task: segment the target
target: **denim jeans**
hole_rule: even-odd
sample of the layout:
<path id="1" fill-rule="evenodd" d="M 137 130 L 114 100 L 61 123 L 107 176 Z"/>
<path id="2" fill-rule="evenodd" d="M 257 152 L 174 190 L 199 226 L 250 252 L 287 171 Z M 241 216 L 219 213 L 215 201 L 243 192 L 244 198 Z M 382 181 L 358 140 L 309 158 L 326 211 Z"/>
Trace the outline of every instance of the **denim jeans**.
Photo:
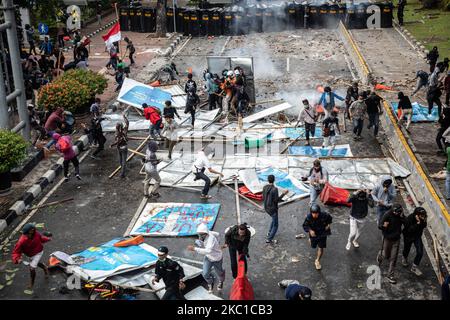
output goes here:
<path id="1" fill-rule="evenodd" d="M 416 255 L 414 260 L 414 264 L 417 266 L 419 265 L 421 260 L 423 256 L 423 245 L 422 238 L 420 237 L 412 241 L 410 241 L 404 240 L 403 258 L 404 256 L 405 260 L 409 255 L 412 244 L 414 244 L 416 251 Z"/>
<path id="2" fill-rule="evenodd" d="M 222 266 L 223 259 L 222 259 L 218 261 L 211 262 L 205 255 L 203 263 L 203 269 L 202 274 L 204 278 L 209 285 L 213 284 L 214 280 L 213 276 L 212 276 L 211 272 L 213 268 L 216 274 L 219 279 L 219 282 L 223 282 L 225 279 L 225 271 Z"/>
<path id="3" fill-rule="evenodd" d="M 450 171 L 448 170 L 447 169 L 446 178 L 445 185 L 446 195 L 446 199 L 450 199 Z"/>
<path id="4" fill-rule="evenodd" d="M 364 119 L 353 119 L 353 133 L 357 135 L 357 136 L 361 136 L 362 128 L 363 130 Z"/>
<path id="5" fill-rule="evenodd" d="M 119 154 L 119 158 L 121 169 L 121 177 L 125 177 L 126 167 L 127 158 L 128 150 L 126 146 L 124 149 L 118 148 Z"/>
<path id="6" fill-rule="evenodd" d="M 383 206 L 382 206 L 378 206 L 376 207 L 377 217 L 377 225 L 379 225 L 385 213 L 391 208 Z"/>
<path id="7" fill-rule="evenodd" d="M 195 174 L 195 178 L 196 180 L 200 179 L 205 181 L 205 183 L 204 187 L 202 191 L 202 195 L 206 195 L 208 194 L 211 182 L 210 178 L 209 177 L 205 175 L 204 170 L 202 170 Z"/>
<path id="8" fill-rule="evenodd" d="M 309 187 L 310 195 L 310 206 L 317 203 L 317 198 L 319 197 L 321 190 L 318 190 L 311 186 Z"/>
<path id="9" fill-rule="evenodd" d="M 370 113 L 368 114 L 369 120 L 369 124 L 368 128 L 370 129 L 373 125 L 374 129 L 374 133 L 375 137 L 378 133 L 379 129 L 379 116 L 378 112 L 374 113 Z"/>
<path id="10" fill-rule="evenodd" d="M 269 230 L 269 234 L 267 239 L 272 241 L 278 229 L 278 212 L 275 213 L 271 215 L 272 221 Z"/>
<path id="11" fill-rule="evenodd" d="M 305 123 L 305 129 L 306 139 L 308 142 L 309 144 L 310 135 L 310 133 L 313 138 L 315 135 L 315 124 L 313 124 Z"/>
<path id="12" fill-rule="evenodd" d="M 155 131 L 158 136 L 162 136 L 160 134 L 161 129 L 160 129 L 162 121 L 162 119 L 159 119 L 155 124 L 151 124 L 149 131 L 149 133 L 154 140 L 156 138 L 155 133 Z"/>

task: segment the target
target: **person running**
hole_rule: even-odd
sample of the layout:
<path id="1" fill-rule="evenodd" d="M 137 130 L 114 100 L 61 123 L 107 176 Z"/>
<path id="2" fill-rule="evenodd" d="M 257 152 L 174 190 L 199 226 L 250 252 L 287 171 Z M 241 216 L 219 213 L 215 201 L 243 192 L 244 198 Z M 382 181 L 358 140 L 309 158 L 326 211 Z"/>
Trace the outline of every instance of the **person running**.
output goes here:
<path id="1" fill-rule="evenodd" d="M 214 282 L 214 278 L 211 272 L 213 268 L 219 281 L 218 283 L 217 290 L 222 290 L 225 277 L 225 271 L 222 266 L 223 262 L 223 255 L 219 241 L 219 234 L 220 233 L 208 230 L 207 224 L 201 223 L 197 228 L 197 232 L 199 239 L 195 241 L 196 246 L 190 245 L 186 248 L 189 250 L 204 255 L 203 266 L 203 270 L 202 274 L 207 283 L 209 293 L 213 293 Z"/>
<path id="2" fill-rule="evenodd" d="M 216 83 L 212 77 L 211 72 L 210 74 L 209 72 L 205 74 L 205 85 L 206 91 L 208 94 L 208 100 L 209 110 L 212 110 L 217 108 L 219 97 L 217 93 L 219 89 L 219 87 Z"/>
<path id="3" fill-rule="evenodd" d="M 299 114 L 298 119 L 296 126 L 296 128 L 300 122 L 304 123 L 305 129 L 306 141 L 306 146 L 310 146 L 310 134 L 313 138 L 315 136 L 315 132 L 316 124 L 318 116 L 316 109 L 310 106 L 309 102 L 307 99 L 303 99 L 305 100 L 302 100 L 303 108 Z"/>
<path id="4" fill-rule="evenodd" d="M 127 43 L 126 50 L 129 52 L 130 66 L 135 65 L 135 62 L 133 56 L 135 54 L 136 50 L 133 43 L 132 42 L 128 37 L 125 37 L 124 40 Z"/>
<path id="5" fill-rule="evenodd" d="M 435 103 L 438 107 L 438 113 L 440 119 L 442 116 L 441 111 L 442 113 L 442 104 L 440 100 L 440 98 L 442 94 L 441 86 L 441 82 L 439 80 L 439 73 L 440 75 L 442 65 L 437 65 L 430 77 L 428 89 L 426 99 L 427 99 L 428 107 L 428 115 L 430 116 L 432 112 Z"/>
<path id="6" fill-rule="evenodd" d="M 398 109 L 401 110 L 401 115 L 399 120 L 398 121 L 399 126 L 402 126 L 405 118 L 407 119 L 407 123 L 405 128 L 408 133 L 409 131 L 409 127 L 411 123 L 412 119 L 413 111 L 411 102 L 408 96 L 405 96 L 403 92 L 399 92 L 398 95 L 399 102 L 398 105 Z"/>
<path id="7" fill-rule="evenodd" d="M 159 108 L 151 106 L 149 106 L 145 103 L 143 103 L 142 106 L 144 113 L 145 118 L 150 121 L 149 133 L 153 139 L 161 138 L 161 134 L 162 122 L 161 112 Z"/>
<path id="8" fill-rule="evenodd" d="M 144 164 L 145 174 L 146 174 L 144 182 L 144 197 L 151 198 L 156 198 L 160 197 L 158 190 L 160 186 L 161 179 L 157 170 L 157 166 L 161 161 L 157 159 L 156 152 L 158 149 L 158 144 L 154 141 L 149 141 L 148 145 L 145 158 L 142 159 Z M 149 185 L 152 179 L 155 181 L 150 192 L 149 191 Z"/>
<path id="9" fill-rule="evenodd" d="M 58 133 L 54 133 L 52 137 L 55 142 L 56 142 L 55 147 L 63 156 L 64 160 L 63 163 L 65 182 L 69 181 L 69 163 L 72 162 L 75 168 L 75 175 L 78 180 L 82 180 L 79 174 L 79 161 L 73 148 L 73 146 L 70 135 L 62 136 Z"/>
<path id="10" fill-rule="evenodd" d="M 174 119 L 176 115 L 178 119 L 181 120 L 181 119 L 176 109 L 172 104 L 171 101 L 167 100 L 166 102 L 165 100 L 165 105 L 163 109 L 163 117 L 165 118 L 169 117 L 168 118 Z"/>
<path id="11" fill-rule="evenodd" d="M 429 53 L 428 53 L 426 57 L 428 62 L 430 66 L 430 73 L 433 73 L 437 62 L 439 57 L 439 54 L 438 49 L 435 45 Z"/>
<path id="12" fill-rule="evenodd" d="M 181 291 L 185 288 L 185 285 L 183 279 L 185 277 L 184 270 L 179 264 L 168 257 L 168 248 L 164 246 L 159 247 L 157 254 L 158 258 L 155 267 L 155 275 L 152 280 L 152 284 L 158 283 L 161 279 L 164 281 L 165 287 L 165 293 L 161 299 L 162 300 L 186 300 Z"/>
<path id="13" fill-rule="evenodd" d="M 90 157 L 96 160 L 100 159 L 97 156 L 100 152 L 104 150 L 104 146 L 107 140 L 103 133 L 101 122 L 106 119 L 102 117 L 96 117 L 91 120 L 91 125 L 89 130 L 83 122 L 82 126 L 86 134 L 87 134 L 92 143 L 96 143 L 97 144 L 97 148 L 93 153 Z"/>
<path id="14" fill-rule="evenodd" d="M 208 147 L 203 147 L 198 153 L 196 158 L 192 166 L 192 171 L 195 176 L 194 181 L 200 180 L 206 181 L 202 191 L 200 198 L 204 199 L 208 199 L 213 198 L 208 194 L 211 182 L 210 178 L 204 173 L 207 168 L 210 173 L 221 175 L 219 176 L 223 177 L 224 175 L 222 173 L 213 169 L 209 161 L 208 156 L 214 152 Z"/>
<path id="15" fill-rule="evenodd" d="M 415 89 L 411 95 L 411 97 L 415 95 L 422 87 L 426 87 L 428 86 L 429 74 L 426 72 L 422 70 L 418 70 L 420 71 L 417 71 L 416 76 L 413 80 L 417 80 L 416 88 Z"/>
<path id="16" fill-rule="evenodd" d="M 195 89 L 194 88 L 190 88 L 186 99 L 186 104 L 184 112 L 186 114 L 190 113 L 191 115 L 191 122 L 192 126 L 194 126 L 195 120 L 195 114 L 197 105 L 201 102 L 200 101 L 199 96 L 195 93 Z"/>
<path id="17" fill-rule="evenodd" d="M 187 77 L 189 78 L 185 84 L 185 92 L 188 93 L 191 91 L 193 91 L 195 94 L 197 91 L 197 85 L 195 81 L 194 82 L 193 77 L 192 73 L 189 73 Z"/>
<path id="18" fill-rule="evenodd" d="M 128 150 L 127 145 L 128 141 L 128 137 L 127 135 L 129 126 L 129 122 L 125 112 L 123 112 L 123 117 L 124 123 L 116 123 L 115 142 L 109 146 L 112 147 L 117 146 L 118 151 L 119 155 L 119 161 L 121 168 L 121 173 L 120 177 L 125 178 Z"/>
<path id="19" fill-rule="evenodd" d="M 342 101 L 346 100 L 332 91 L 331 87 L 327 86 L 326 86 L 319 100 L 318 104 L 322 105 L 324 109 L 325 115 L 325 119 L 331 112 L 335 107 L 335 99 L 337 99 Z"/>
<path id="20" fill-rule="evenodd" d="M 267 234 L 266 243 L 277 243 L 273 240 L 275 236 L 278 229 L 278 204 L 282 199 L 288 192 L 286 189 L 280 196 L 278 189 L 274 184 L 275 180 L 275 175 L 268 175 L 268 184 L 263 187 L 263 193 L 262 191 L 263 196 L 264 208 L 266 213 L 270 215 L 272 219 L 269 230 Z"/>
<path id="21" fill-rule="evenodd" d="M 404 221 L 403 209 L 400 204 L 396 204 L 389 210 L 388 210 L 381 220 L 379 228 L 382 230 L 383 237 L 382 254 L 377 258 L 380 265 L 380 267 L 383 260 L 389 260 L 389 267 L 387 276 L 387 280 L 392 284 L 396 284 L 397 282 L 394 276 L 394 273 L 398 255 L 402 230 L 402 228 Z"/>
<path id="22" fill-rule="evenodd" d="M 375 138 L 378 134 L 379 128 L 379 117 L 383 112 L 383 108 L 381 104 L 382 99 L 381 97 L 377 95 L 375 91 L 372 91 L 366 100 L 367 111 L 369 119 L 369 124 L 367 128 L 370 130 L 373 125 L 374 129 L 374 134 Z"/>
<path id="23" fill-rule="evenodd" d="M 51 240 L 51 234 L 41 235 L 36 229 L 35 225 L 27 222 L 22 229 L 22 233 L 13 250 L 12 255 L 12 260 L 14 264 L 19 264 L 23 261 L 22 254 L 29 257 L 30 261 L 28 263 L 30 271 L 30 286 L 23 292 L 30 295 L 32 294 L 36 276 L 36 268 L 40 267 L 44 272 L 47 279 L 49 273 L 46 265 L 40 261 L 44 252 L 44 248 L 43 244 Z"/>
<path id="24" fill-rule="evenodd" d="M 250 242 L 251 234 L 246 223 L 244 223 L 239 225 L 235 225 L 229 228 L 229 229 L 225 234 L 225 243 L 222 248 L 229 248 L 230 259 L 232 274 L 233 278 L 236 279 L 238 272 L 238 265 L 237 260 L 238 256 L 242 256 L 245 264 L 245 272 L 247 272 L 247 257 L 249 256 L 248 251 L 248 247 Z"/>
<path id="25" fill-rule="evenodd" d="M 405 220 L 403 232 L 404 247 L 403 251 L 402 260 L 402 264 L 405 268 L 409 266 L 408 259 L 411 247 L 414 244 L 416 251 L 416 255 L 413 264 L 410 271 L 414 273 L 418 276 L 422 276 L 422 273 L 418 267 L 423 256 L 423 246 L 422 237 L 423 231 L 427 225 L 427 215 L 426 210 L 422 207 L 415 208 L 413 213 L 408 216 Z"/>
<path id="26" fill-rule="evenodd" d="M 332 217 L 326 212 L 322 211 L 319 205 L 313 204 L 310 208 L 310 213 L 306 217 L 303 226 L 304 231 L 309 234 L 310 238 L 309 241 L 313 249 L 317 248 L 317 256 L 315 262 L 315 266 L 317 270 L 321 270 L 320 258 L 322 258 L 326 244 L 327 237 L 331 234 L 331 229 Z"/>
<path id="27" fill-rule="evenodd" d="M 310 184 L 309 188 L 310 194 L 310 201 L 309 205 L 311 206 L 315 204 L 319 196 L 325 185 L 329 179 L 328 171 L 322 167 L 319 159 L 315 159 L 313 163 L 313 168 L 310 169 L 309 174 L 307 178 Z"/>
<path id="28" fill-rule="evenodd" d="M 381 221 L 383 216 L 388 210 L 392 208 L 394 198 L 396 197 L 396 190 L 393 184 L 393 177 L 386 175 L 380 178 L 380 180 L 371 193 L 373 199 L 376 207 L 377 217 L 377 224 L 379 225 Z"/>
<path id="29" fill-rule="evenodd" d="M 108 48 L 110 59 L 106 66 L 109 69 L 111 67 L 115 70 L 117 69 L 118 55 L 118 51 L 116 46 L 114 45 L 112 45 Z"/>
<path id="30" fill-rule="evenodd" d="M 324 119 L 322 123 L 323 141 L 322 148 L 326 148 L 330 147 L 330 149 L 327 156 L 331 156 L 333 151 L 336 146 L 336 141 L 337 137 L 336 132 L 337 130 L 339 134 L 341 134 L 339 125 L 339 121 L 337 117 L 337 113 L 336 111 L 332 111 L 327 118 Z"/>
<path id="31" fill-rule="evenodd" d="M 278 286 L 283 289 L 285 289 L 285 296 L 287 300 L 292 300 L 296 301 L 301 300 L 311 300 L 312 293 L 311 289 L 303 285 L 300 285 L 299 281 L 295 280 L 283 280 L 279 282 L 278 281 Z"/>
<path id="32" fill-rule="evenodd" d="M 354 101 L 351 105 L 349 109 L 350 118 L 353 122 L 353 128 L 354 140 L 359 140 L 362 138 L 361 135 L 364 123 L 364 121 L 365 115 L 367 111 L 367 107 L 365 102 L 364 99 L 364 95 L 361 91 L 358 95 L 358 100 Z"/>
<path id="33" fill-rule="evenodd" d="M 348 87 L 345 100 L 346 108 L 345 112 L 347 116 L 347 117 L 350 121 L 350 115 L 348 109 L 349 111 L 350 106 L 353 102 L 358 100 L 359 89 L 358 82 L 354 81 L 351 86 Z"/>
<path id="34" fill-rule="evenodd" d="M 346 251 L 351 249 L 351 243 L 355 248 L 359 248 L 360 244 L 356 241 L 359 239 L 361 231 L 368 213 L 368 207 L 369 197 L 370 193 L 366 190 L 360 189 L 351 195 L 347 201 L 347 202 L 351 203 L 350 218 L 350 231 L 346 247 Z"/>

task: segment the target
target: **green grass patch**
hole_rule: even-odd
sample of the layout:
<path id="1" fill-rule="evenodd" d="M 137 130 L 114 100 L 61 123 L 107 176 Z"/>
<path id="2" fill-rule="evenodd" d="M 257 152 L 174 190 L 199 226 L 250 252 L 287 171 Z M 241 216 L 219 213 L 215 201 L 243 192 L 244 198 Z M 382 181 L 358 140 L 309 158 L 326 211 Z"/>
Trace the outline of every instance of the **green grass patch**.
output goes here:
<path id="1" fill-rule="evenodd" d="M 434 46 L 437 46 L 440 54 L 439 60 L 441 60 L 445 57 L 450 57 L 450 11 L 444 11 L 441 9 L 422 9 L 422 4 L 417 0 L 407 0 L 407 4 L 404 13 L 404 27 L 419 41 L 429 50 Z M 397 21 L 397 9 L 394 9 L 394 16 Z"/>

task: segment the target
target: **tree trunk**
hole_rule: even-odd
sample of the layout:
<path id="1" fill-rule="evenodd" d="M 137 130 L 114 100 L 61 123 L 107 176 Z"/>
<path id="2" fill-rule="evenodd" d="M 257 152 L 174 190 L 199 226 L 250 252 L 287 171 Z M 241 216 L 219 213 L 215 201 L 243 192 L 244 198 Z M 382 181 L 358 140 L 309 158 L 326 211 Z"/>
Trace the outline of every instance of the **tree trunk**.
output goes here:
<path id="1" fill-rule="evenodd" d="M 166 14 L 167 0 L 158 0 L 157 5 L 156 29 L 156 37 L 165 37 L 166 35 L 167 30 L 166 25 Z"/>

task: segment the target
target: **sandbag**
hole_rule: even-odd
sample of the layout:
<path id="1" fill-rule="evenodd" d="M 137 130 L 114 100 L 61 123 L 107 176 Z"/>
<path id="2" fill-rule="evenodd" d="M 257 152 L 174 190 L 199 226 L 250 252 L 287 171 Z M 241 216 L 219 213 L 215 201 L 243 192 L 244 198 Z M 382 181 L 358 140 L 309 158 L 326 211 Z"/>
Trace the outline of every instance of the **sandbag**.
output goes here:
<path id="1" fill-rule="evenodd" d="M 320 198 L 323 203 L 327 205 L 344 205 L 350 207 L 351 207 L 351 203 L 348 203 L 347 201 L 349 197 L 350 193 L 348 190 L 340 188 L 333 186 L 327 182 L 325 186 L 320 195 Z"/>
<path id="2" fill-rule="evenodd" d="M 230 291 L 230 300 L 254 300 L 254 291 L 252 286 L 250 282 L 247 278 L 245 274 L 245 263 L 242 254 L 238 261 L 238 273 L 237 277 L 234 281 Z"/>

